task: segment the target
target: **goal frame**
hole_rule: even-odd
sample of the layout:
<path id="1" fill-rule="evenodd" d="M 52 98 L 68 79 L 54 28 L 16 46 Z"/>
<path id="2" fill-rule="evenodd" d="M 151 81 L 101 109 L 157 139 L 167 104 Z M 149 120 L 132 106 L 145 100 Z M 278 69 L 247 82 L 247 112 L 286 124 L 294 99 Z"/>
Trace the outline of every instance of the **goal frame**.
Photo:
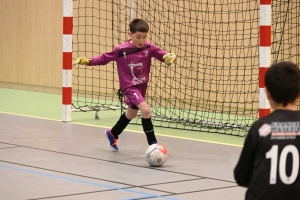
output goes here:
<path id="1" fill-rule="evenodd" d="M 72 54 L 73 14 L 73 0 L 63 0 L 63 42 L 62 65 L 62 122 L 68 122 L 72 121 L 72 69 L 73 63 L 72 58 Z M 271 0 L 260 0 L 260 17 L 259 60 L 259 118 L 262 118 L 270 113 L 270 104 L 266 96 L 264 81 L 264 77 L 267 70 L 271 63 L 271 36 L 272 38 L 271 21 L 272 18 L 271 13 Z M 130 19 L 133 19 L 133 0 L 130 0 Z M 98 110 L 103 110 L 103 108 L 90 109 L 96 111 L 96 119 Z"/>

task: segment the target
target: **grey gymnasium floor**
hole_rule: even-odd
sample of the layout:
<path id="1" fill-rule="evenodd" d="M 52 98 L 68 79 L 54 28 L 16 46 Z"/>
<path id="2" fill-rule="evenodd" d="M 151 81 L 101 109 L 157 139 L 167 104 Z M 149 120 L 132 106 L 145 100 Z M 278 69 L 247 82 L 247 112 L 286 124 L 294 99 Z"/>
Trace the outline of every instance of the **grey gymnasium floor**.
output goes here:
<path id="1" fill-rule="evenodd" d="M 167 162 L 161 167 L 149 167 L 144 157 L 144 153 L 147 146 L 144 134 L 140 132 L 126 130 L 121 136 L 118 144 L 120 152 L 113 152 L 108 145 L 108 141 L 104 133 L 105 127 L 71 123 L 65 123 L 55 120 L 15 113 L 16 109 L 9 113 L 3 107 L 3 96 L 4 92 L 0 90 L 0 124 L 0 200 L 27 200 L 32 199 L 79 200 L 131 200 L 135 199 L 204 200 L 244 200 L 245 188 L 238 187 L 233 178 L 233 170 L 241 150 L 239 146 L 220 144 L 169 136 L 161 134 L 157 136 L 158 140 L 167 147 L 169 154 Z"/>

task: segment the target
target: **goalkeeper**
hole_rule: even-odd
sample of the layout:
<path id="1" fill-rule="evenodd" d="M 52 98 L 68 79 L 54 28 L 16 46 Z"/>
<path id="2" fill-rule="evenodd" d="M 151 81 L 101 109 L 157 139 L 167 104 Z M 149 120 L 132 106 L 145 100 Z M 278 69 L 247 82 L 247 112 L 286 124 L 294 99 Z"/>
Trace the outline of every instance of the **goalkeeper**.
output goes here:
<path id="1" fill-rule="evenodd" d="M 106 130 L 105 133 L 109 141 L 109 145 L 114 151 L 118 151 L 117 143 L 119 136 L 133 118 L 137 117 L 138 110 L 140 110 L 142 117 L 142 125 L 149 145 L 157 143 L 151 118 L 151 110 L 148 104 L 145 100 L 146 92 L 148 84 L 152 57 L 153 57 L 169 66 L 171 64 L 175 62 L 177 56 L 173 53 L 168 53 L 158 47 L 147 41 L 147 35 L 149 30 L 149 26 L 147 22 L 141 19 L 135 19 L 130 22 L 129 27 L 130 29 L 128 34 L 131 39 L 117 46 L 113 51 L 104 53 L 102 55 L 91 58 L 90 59 L 83 57 L 78 58 L 75 62 L 77 64 L 92 66 L 97 65 L 105 65 L 112 61 L 116 61 L 121 90 L 126 97 L 124 101 L 128 106 L 126 113 L 124 113 L 110 130 Z"/>

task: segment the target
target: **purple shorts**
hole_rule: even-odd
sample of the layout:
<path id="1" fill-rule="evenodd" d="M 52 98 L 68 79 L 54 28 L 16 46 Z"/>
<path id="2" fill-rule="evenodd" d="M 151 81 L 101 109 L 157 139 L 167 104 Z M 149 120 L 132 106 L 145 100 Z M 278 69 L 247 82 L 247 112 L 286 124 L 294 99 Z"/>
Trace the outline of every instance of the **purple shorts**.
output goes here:
<path id="1" fill-rule="evenodd" d="M 124 101 L 128 106 L 134 109 L 138 109 L 138 107 L 137 107 L 141 102 L 145 101 L 145 97 L 147 88 L 147 84 L 141 84 L 133 86 L 126 88 L 123 92 L 123 93 L 126 97 Z"/>

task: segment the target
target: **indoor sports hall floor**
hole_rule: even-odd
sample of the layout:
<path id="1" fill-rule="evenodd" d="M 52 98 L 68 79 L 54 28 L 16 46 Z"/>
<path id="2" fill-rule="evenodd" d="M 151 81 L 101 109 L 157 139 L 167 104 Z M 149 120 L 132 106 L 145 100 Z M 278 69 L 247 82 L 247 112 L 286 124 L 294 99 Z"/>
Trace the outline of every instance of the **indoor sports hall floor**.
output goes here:
<path id="1" fill-rule="evenodd" d="M 120 200 L 146 199 L 219 200 L 239 200 L 244 199 L 245 189 L 237 186 L 233 178 L 233 169 L 240 153 L 244 138 L 238 137 L 170 129 L 155 128 L 159 142 L 167 147 L 169 154 L 167 162 L 161 167 L 155 168 L 149 167 L 144 157 L 145 150 L 148 145 L 141 127 L 131 124 L 121 136 L 118 144 L 119 152 L 113 152 L 108 145 L 104 130 L 114 124 L 119 113 L 108 111 L 99 112 L 100 120 L 94 120 L 94 113 L 74 113 L 72 123 L 61 123 L 61 96 L 57 95 L 0 88 L 0 200 L 58 199 L 63 200 Z"/>

